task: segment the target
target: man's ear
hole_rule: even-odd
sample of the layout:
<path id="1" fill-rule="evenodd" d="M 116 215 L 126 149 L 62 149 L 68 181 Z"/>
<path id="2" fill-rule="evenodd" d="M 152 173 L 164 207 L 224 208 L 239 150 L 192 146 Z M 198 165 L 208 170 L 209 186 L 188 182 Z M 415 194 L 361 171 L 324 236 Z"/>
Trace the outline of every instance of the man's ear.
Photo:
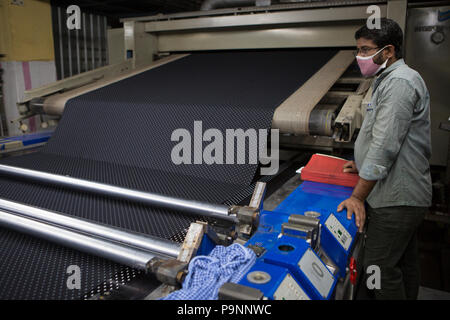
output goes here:
<path id="1" fill-rule="evenodd" d="M 393 45 L 389 45 L 389 46 L 385 48 L 385 58 L 390 58 L 395 57 L 395 47 Z"/>

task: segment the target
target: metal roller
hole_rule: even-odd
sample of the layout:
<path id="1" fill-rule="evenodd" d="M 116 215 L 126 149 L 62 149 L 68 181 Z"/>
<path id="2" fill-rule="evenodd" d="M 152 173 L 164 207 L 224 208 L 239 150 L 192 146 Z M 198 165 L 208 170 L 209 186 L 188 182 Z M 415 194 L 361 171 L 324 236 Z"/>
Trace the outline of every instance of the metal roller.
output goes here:
<path id="1" fill-rule="evenodd" d="M 37 171 L 4 165 L 0 165 L 0 174 L 4 175 L 17 177 L 53 185 L 101 195 L 144 204 L 179 211 L 186 213 L 199 215 L 211 218 L 223 220 L 234 223 L 238 222 L 237 217 L 230 214 L 228 206 L 217 204 L 212 204 L 198 201 L 183 199 L 152 193 L 139 191 L 80 179 Z"/>
<path id="2" fill-rule="evenodd" d="M 339 105 L 332 105 L 324 104 L 326 105 L 318 104 L 312 111 L 310 115 L 309 122 L 309 130 L 311 135 L 332 136 L 334 131 L 335 112 Z"/>
<path id="3" fill-rule="evenodd" d="M 90 236 L 99 237 L 142 249 L 153 253 L 172 258 L 177 258 L 181 249 L 179 244 L 166 240 L 158 238 L 125 231 L 115 228 L 86 221 L 82 219 L 76 218 L 46 210 L 1 199 L 0 200 L 0 209 L 43 222 L 48 223 L 82 232 Z"/>
<path id="4" fill-rule="evenodd" d="M 146 270 L 150 260 L 157 257 L 155 254 L 127 246 L 96 238 L 81 234 L 27 218 L 8 212 L 4 210 L 0 210 L 0 226 L 15 230 L 15 231 L 28 234 L 40 238 L 93 255 L 108 259 L 112 261 L 138 269 Z"/>
<path id="5" fill-rule="evenodd" d="M 318 227 L 320 223 L 320 220 L 316 218 L 313 217 L 296 214 L 293 214 L 289 216 L 288 221 L 290 224 L 299 225 L 310 227 Z"/>

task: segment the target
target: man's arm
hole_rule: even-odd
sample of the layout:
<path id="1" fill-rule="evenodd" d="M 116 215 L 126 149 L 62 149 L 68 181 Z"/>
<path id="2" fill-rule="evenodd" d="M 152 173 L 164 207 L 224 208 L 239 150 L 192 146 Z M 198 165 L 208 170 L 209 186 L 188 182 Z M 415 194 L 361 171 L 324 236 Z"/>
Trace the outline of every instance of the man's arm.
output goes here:
<path id="1" fill-rule="evenodd" d="M 360 178 L 350 198 L 347 199 L 340 204 L 337 209 L 338 212 L 342 211 L 345 208 L 347 208 L 347 218 L 350 219 L 354 213 L 357 227 L 359 227 L 359 231 L 362 232 L 365 222 L 365 213 L 364 202 L 367 197 L 375 185 L 377 181 L 375 180 L 371 181 Z"/>
<path id="2" fill-rule="evenodd" d="M 355 188 L 351 197 L 343 202 L 338 207 L 338 212 L 346 208 L 348 219 L 354 212 L 357 226 L 361 232 L 365 222 L 365 213 L 364 202 L 374 187 L 377 181 L 385 178 L 397 157 L 410 126 L 414 107 L 417 99 L 415 91 L 409 83 L 403 79 L 391 79 L 377 107 L 378 111 L 372 130 L 372 140 L 368 152 L 359 172 L 360 178 Z"/>

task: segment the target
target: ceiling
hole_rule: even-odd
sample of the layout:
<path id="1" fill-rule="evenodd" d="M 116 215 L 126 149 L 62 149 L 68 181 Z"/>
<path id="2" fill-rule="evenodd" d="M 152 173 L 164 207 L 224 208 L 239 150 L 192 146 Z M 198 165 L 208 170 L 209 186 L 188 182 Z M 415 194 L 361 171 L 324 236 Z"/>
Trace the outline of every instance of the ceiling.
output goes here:
<path id="1" fill-rule="evenodd" d="M 87 12 L 114 18 L 141 16 L 151 15 L 161 13 L 170 13 L 192 11 L 199 10 L 203 0 L 102 0 L 81 0 L 77 1 L 71 0 L 52 0 L 52 5 L 63 7 L 75 4 L 79 6 L 82 12 Z"/>

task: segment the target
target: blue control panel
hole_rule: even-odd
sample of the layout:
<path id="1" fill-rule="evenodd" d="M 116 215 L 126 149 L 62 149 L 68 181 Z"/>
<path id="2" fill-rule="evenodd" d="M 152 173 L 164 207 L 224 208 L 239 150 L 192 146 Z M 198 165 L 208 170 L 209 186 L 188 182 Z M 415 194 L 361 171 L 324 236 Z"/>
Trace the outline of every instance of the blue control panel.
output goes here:
<path id="1" fill-rule="evenodd" d="M 351 195 L 352 188 L 327 184 L 305 181 L 296 189 L 278 206 L 272 211 L 261 211 L 259 228 L 245 246 L 258 247 L 259 256 L 257 262 L 245 277 L 239 283 L 263 291 L 265 297 L 272 299 L 332 299 L 334 295 L 334 290 L 339 278 L 344 278 L 355 240 L 357 229 L 354 218 L 348 220 L 346 210 L 337 213 L 337 206 Z M 302 226 L 303 215 L 317 222 L 318 234 L 317 241 L 310 241 L 314 237 L 300 236 L 303 234 L 308 235 L 311 229 L 309 225 Z M 286 232 L 288 226 L 292 230 L 298 232 Z"/>

